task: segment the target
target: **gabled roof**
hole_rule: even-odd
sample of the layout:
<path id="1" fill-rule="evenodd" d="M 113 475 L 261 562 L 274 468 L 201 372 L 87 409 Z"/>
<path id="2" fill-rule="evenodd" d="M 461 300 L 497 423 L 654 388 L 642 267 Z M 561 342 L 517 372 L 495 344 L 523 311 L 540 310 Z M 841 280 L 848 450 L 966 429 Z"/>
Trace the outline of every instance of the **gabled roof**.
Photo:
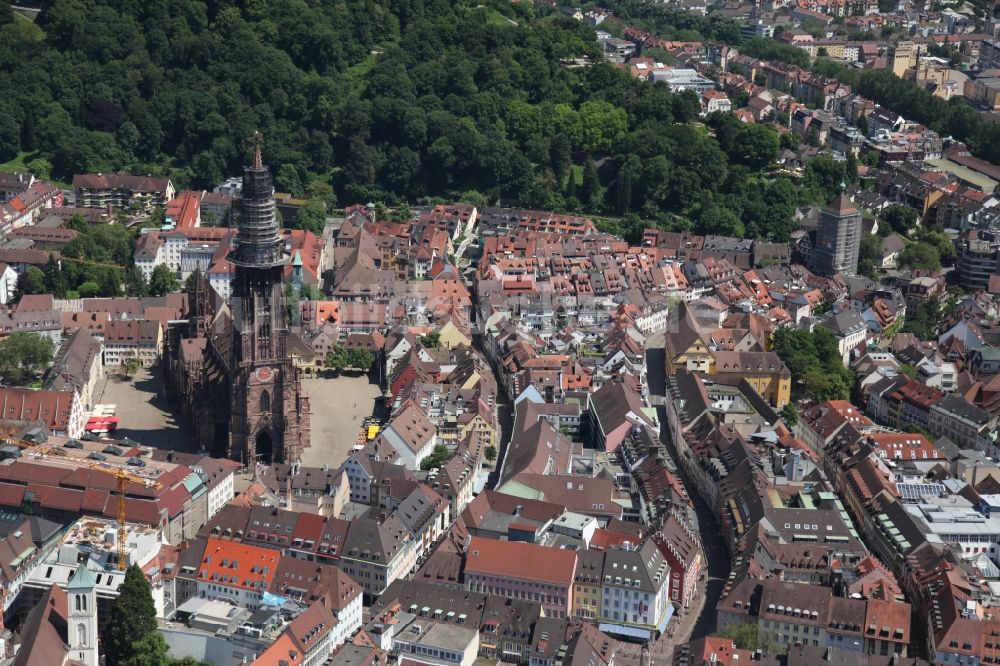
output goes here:
<path id="1" fill-rule="evenodd" d="M 622 382 L 608 382 L 597 391 L 590 395 L 590 405 L 603 431 L 608 433 L 625 423 L 632 423 L 637 419 L 651 427 L 655 427 L 654 422 L 645 414 L 640 396 L 634 389 Z"/>
<path id="2" fill-rule="evenodd" d="M 12 666 L 50 666 L 64 663 L 69 649 L 68 642 L 68 601 L 66 593 L 57 585 L 52 585 L 47 592 L 28 614 L 21 629 L 21 642 Z"/>
<path id="3" fill-rule="evenodd" d="M 706 342 L 703 333 L 686 303 L 682 301 L 668 323 L 668 330 L 672 332 L 665 337 L 668 359 L 672 359 L 685 352 L 698 341 Z"/>
<path id="4" fill-rule="evenodd" d="M 436 434 L 436 427 L 420 410 L 415 404 L 411 403 L 395 416 L 379 437 L 391 442 L 394 447 L 398 444 L 404 444 L 411 452 L 416 453 L 423 449 Z"/>

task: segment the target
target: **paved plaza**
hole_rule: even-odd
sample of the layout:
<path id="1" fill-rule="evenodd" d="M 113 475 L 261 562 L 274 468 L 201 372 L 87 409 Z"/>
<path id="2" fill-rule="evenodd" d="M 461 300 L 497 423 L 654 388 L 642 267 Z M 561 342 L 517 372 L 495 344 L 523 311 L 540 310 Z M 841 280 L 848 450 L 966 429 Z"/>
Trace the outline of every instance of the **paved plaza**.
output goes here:
<path id="1" fill-rule="evenodd" d="M 159 369 L 139 369 L 131 379 L 121 378 L 116 369 L 109 369 L 103 388 L 98 387 L 94 403 L 113 404 L 117 405 L 116 414 L 120 419 L 119 429 L 110 435 L 116 439 L 129 438 L 139 443 L 163 449 L 193 453 L 196 449 L 188 426 L 179 414 L 174 411 L 163 393 L 163 379 Z"/>
<path id="2" fill-rule="evenodd" d="M 303 464 L 310 466 L 339 466 L 358 442 L 363 419 L 375 413 L 376 401 L 381 395 L 379 387 L 363 375 L 346 374 L 336 377 L 313 377 L 304 379 L 303 384 L 311 403 L 311 446 L 306 449 L 302 457 Z M 170 450 L 193 452 L 195 448 L 188 426 L 178 411 L 173 410 L 163 394 L 163 380 L 159 370 L 140 369 L 131 379 L 125 379 L 111 371 L 103 387 L 98 388 L 95 403 L 116 404 L 116 414 L 121 420 L 119 428 L 112 436 L 116 439 L 127 437 L 143 444 Z"/>
<path id="3" fill-rule="evenodd" d="M 382 396 L 378 385 L 371 383 L 366 375 L 343 374 L 337 377 L 316 377 L 303 379 L 303 384 L 310 401 L 312 413 L 311 422 L 311 446 L 305 449 L 302 458 L 303 465 L 318 467 L 326 464 L 332 467 L 339 466 L 349 455 L 353 447 L 357 444 L 364 418 L 373 415 L 376 398 Z"/>

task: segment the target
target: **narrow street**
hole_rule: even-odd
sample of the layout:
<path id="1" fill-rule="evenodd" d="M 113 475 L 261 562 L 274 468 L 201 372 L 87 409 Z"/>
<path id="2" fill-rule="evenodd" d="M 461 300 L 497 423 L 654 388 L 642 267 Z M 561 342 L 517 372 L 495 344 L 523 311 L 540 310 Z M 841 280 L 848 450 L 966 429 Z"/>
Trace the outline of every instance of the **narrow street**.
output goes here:
<path id="1" fill-rule="evenodd" d="M 500 427 L 500 435 L 497 446 L 498 454 L 488 481 L 486 487 L 493 490 L 498 483 L 506 456 L 508 445 L 512 435 L 514 416 L 514 407 L 505 390 L 500 386 L 496 398 L 497 415 Z M 482 333 L 474 333 L 473 338 L 473 346 L 487 359 L 491 358 L 483 349 L 484 339 Z M 497 368 L 493 366 L 493 371 L 497 374 Z"/>
<path id="2" fill-rule="evenodd" d="M 690 635 L 690 639 L 699 638 L 713 632 L 716 624 L 716 609 L 731 569 L 730 557 L 722 533 L 713 513 L 697 492 L 695 485 L 688 477 L 683 467 L 679 463 L 676 470 L 694 504 L 698 523 L 698 529 L 702 542 L 707 565 L 703 573 L 698 592 L 703 595 L 704 602 Z M 664 332 L 648 336 L 646 352 L 647 379 L 651 396 L 665 396 L 665 365 Z M 666 424 L 666 407 L 657 406 L 658 416 L 661 426 L 661 440 L 676 462 L 676 450 L 670 440 L 669 429 Z"/>

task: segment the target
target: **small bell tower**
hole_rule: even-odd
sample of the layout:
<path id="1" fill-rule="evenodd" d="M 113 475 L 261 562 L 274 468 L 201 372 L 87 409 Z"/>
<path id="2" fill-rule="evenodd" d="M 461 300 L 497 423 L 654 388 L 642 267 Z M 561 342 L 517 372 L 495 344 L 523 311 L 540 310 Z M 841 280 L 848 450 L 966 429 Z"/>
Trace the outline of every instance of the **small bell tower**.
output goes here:
<path id="1" fill-rule="evenodd" d="M 98 624 L 96 594 L 96 579 L 85 563 L 81 562 L 66 586 L 66 593 L 68 598 L 67 629 L 67 642 L 70 647 L 70 657 L 88 666 L 99 666 L 98 649 Z"/>

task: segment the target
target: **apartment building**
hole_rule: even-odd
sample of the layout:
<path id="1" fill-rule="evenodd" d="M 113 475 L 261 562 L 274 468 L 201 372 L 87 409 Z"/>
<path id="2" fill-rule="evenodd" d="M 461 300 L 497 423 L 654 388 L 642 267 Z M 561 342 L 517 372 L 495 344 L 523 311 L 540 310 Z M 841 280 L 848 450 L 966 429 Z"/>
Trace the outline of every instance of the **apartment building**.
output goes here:
<path id="1" fill-rule="evenodd" d="M 927 427 L 935 436 L 948 438 L 960 447 L 974 449 L 993 455 L 998 451 L 994 438 L 998 418 L 957 395 L 946 395 L 930 407 Z"/>
<path id="2" fill-rule="evenodd" d="M 122 365 L 128 358 L 137 358 L 142 367 L 150 367 L 158 361 L 162 353 L 164 340 L 163 329 L 159 321 L 129 319 L 109 321 L 104 330 L 104 364 L 108 367 L 116 367 Z"/>
<path id="3" fill-rule="evenodd" d="M 123 209 L 135 205 L 147 207 L 164 207 L 175 195 L 175 188 L 169 179 L 123 174 L 80 174 L 73 177 L 73 184 L 77 206 L 91 208 L 106 208 Z"/>
<path id="4" fill-rule="evenodd" d="M 602 575 L 600 629 L 608 633 L 645 640 L 654 639 L 664 631 L 674 611 L 670 597 L 670 568 L 657 545 L 651 540 L 647 540 L 639 547 L 614 548 L 605 551 L 604 563 Z"/>

